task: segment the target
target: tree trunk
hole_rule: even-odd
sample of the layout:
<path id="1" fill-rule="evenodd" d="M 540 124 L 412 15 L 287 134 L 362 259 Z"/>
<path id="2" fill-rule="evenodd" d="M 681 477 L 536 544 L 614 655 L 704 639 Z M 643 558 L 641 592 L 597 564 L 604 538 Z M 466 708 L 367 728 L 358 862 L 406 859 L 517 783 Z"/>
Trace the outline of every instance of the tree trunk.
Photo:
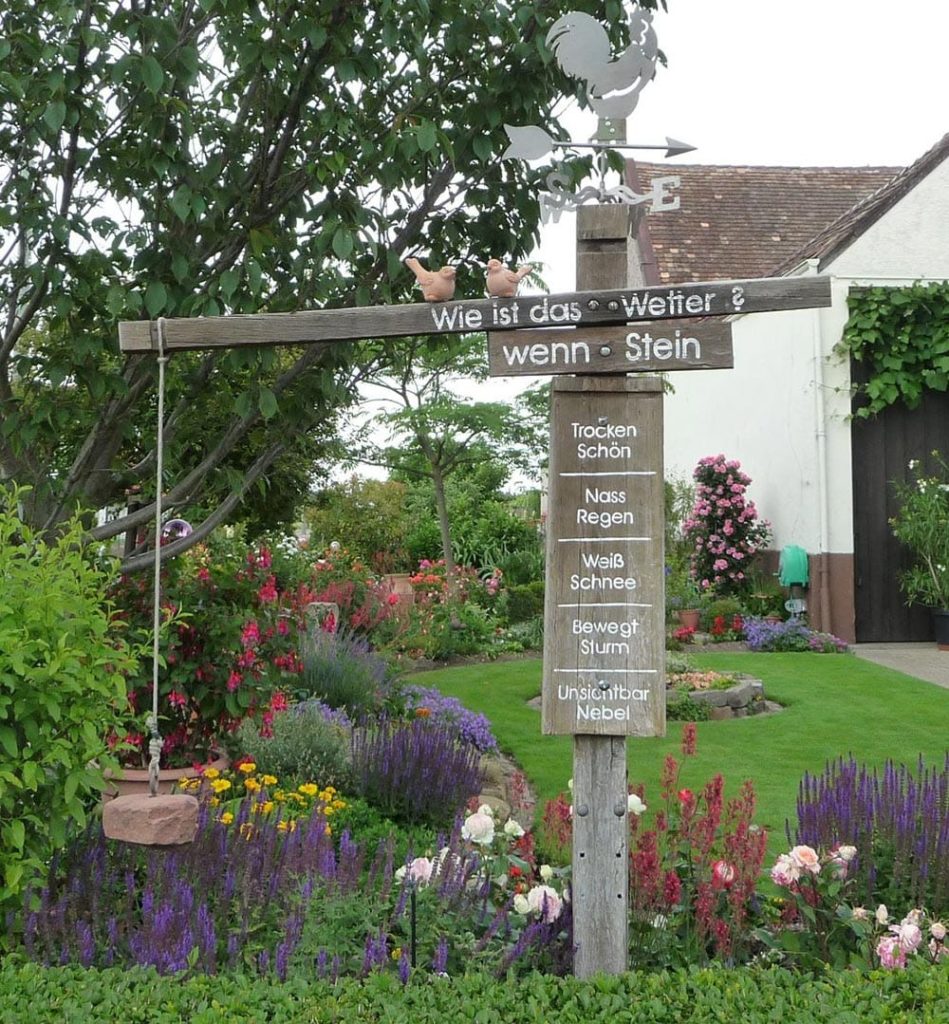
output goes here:
<path id="1" fill-rule="evenodd" d="M 440 467 L 434 461 L 431 465 L 436 507 L 442 544 L 442 551 L 446 572 L 446 584 L 448 601 L 453 604 L 457 598 L 457 584 L 450 531 L 450 525 L 445 488 L 445 481 Z"/>

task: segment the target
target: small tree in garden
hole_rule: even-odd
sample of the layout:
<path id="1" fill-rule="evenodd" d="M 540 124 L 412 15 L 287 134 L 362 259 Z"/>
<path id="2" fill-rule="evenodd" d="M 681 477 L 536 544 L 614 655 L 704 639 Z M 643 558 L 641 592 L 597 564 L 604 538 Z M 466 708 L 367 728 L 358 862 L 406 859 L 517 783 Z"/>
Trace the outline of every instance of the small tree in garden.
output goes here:
<path id="1" fill-rule="evenodd" d="M 695 502 L 691 514 L 683 524 L 683 535 L 694 544 L 691 565 L 692 575 L 702 590 L 722 594 L 736 594 L 745 591 L 750 584 L 749 569 L 755 555 L 770 540 L 770 523 L 759 518 L 754 502 L 745 499 L 745 494 L 751 480 L 741 469 L 738 460 L 726 461 L 723 454 L 701 458 L 693 474 L 695 482 Z"/>

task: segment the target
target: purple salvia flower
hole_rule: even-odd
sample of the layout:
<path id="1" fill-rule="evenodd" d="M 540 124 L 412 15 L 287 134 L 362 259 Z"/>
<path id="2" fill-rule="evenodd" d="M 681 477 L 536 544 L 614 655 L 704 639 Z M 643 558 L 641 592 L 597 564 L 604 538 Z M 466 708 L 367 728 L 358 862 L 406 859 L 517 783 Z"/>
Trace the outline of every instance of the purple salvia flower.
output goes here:
<path id="1" fill-rule="evenodd" d="M 441 935 L 437 944 L 432 964 L 433 972 L 437 975 L 445 974 L 448 960 L 449 946 L 447 936 Z"/>
<path id="2" fill-rule="evenodd" d="M 408 985 L 411 969 L 408 954 L 403 950 L 398 963 L 398 977 L 403 986 Z"/>

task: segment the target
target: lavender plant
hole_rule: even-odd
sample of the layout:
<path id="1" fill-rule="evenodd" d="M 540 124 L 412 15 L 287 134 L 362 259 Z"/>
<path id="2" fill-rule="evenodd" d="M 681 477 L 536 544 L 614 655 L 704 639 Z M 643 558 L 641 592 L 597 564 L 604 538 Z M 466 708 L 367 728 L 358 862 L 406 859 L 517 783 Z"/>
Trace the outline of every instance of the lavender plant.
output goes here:
<path id="1" fill-rule="evenodd" d="M 403 688 L 402 695 L 407 711 L 419 715 L 424 710 L 431 723 L 453 728 L 461 741 L 472 745 L 482 752 L 497 750 L 497 742 L 491 730 L 490 721 L 482 714 L 473 712 L 465 708 L 457 698 L 445 696 L 435 688 L 409 685 Z"/>
<path id="2" fill-rule="evenodd" d="M 858 852 L 854 864 L 854 899 L 867 906 L 883 903 L 890 906 L 922 906 L 936 916 L 949 909 L 949 754 L 941 767 L 927 767 L 921 757 L 914 768 L 888 761 L 881 771 L 857 763 L 852 757 L 829 764 L 819 776 L 805 775 L 800 785 L 797 809 L 796 843 L 829 850 L 841 842 L 854 844 Z"/>
<path id="3" fill-rule="evenodd" d="M 760 618 L 750 617 L 743 620 L 745 640 L 750 650 L 758 652 L 792 652 L 841 653 L 847 650 L 846 642 L 831 634 L 813 630 L 799 617 L 793 616 L 785 621 L 773 622 Z"/>
<path id="4" fill-rule="evenodd" d="M 334 708 L 343 709 L 352 717 L 364 716 L 378 711 L 391 683 L 391 673 L 385 660 L 375 653 L 364 638 L 346 630 L 335 633 L 317 629 L 309 633 L 303 647 L 303 667 L 297 694 L 302 699 L 314 697 Z"/>
<path id="5" fill-rule="evenodd" d="M 384 720 L 354 728 L 352 738 L 352 766 L 357 792 L 395 821 L 441 823 L 454 817 L 470 797 L 480 792 L 483 777 L 478 747 L 459 739 L 455 728 L 432 723 L 425 717 L 418 717 L 408 722 Z"/>

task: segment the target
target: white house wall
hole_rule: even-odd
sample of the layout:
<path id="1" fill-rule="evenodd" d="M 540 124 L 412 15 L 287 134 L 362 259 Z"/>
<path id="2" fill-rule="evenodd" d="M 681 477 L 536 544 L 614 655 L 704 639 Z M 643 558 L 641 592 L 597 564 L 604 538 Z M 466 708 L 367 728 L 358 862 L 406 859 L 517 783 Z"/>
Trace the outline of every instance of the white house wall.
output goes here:
<path id="1" fill-rule="evenodd" d="M 818 272 L 833 276 L 833 305 L 827 309 L 754 314 L 734 322 L 735 367 L 731 370 L 678 372 L 668 375 L 676 391 L 666 399 L 665 455 L 668 472 L 689 478 L 700 456 L 720 453 L 739 460 L 753 481 L 749 494 L 774 528 L 774 548 L 797 543 L 813 554 L 821 551 L 853 554 L 849 363 L 833 353 L 848 317 L 847 294 L 852 283 L 902 287 L 918 280 L 949 280 L 949 160 L 943 162 L 828 265 L 821 265 Z M 817 387 L 822 377 L 826 465 L 824 538 L 822 534 Z M 822 358 L 819 372 L 815 358 L 815 330 Z"/>

